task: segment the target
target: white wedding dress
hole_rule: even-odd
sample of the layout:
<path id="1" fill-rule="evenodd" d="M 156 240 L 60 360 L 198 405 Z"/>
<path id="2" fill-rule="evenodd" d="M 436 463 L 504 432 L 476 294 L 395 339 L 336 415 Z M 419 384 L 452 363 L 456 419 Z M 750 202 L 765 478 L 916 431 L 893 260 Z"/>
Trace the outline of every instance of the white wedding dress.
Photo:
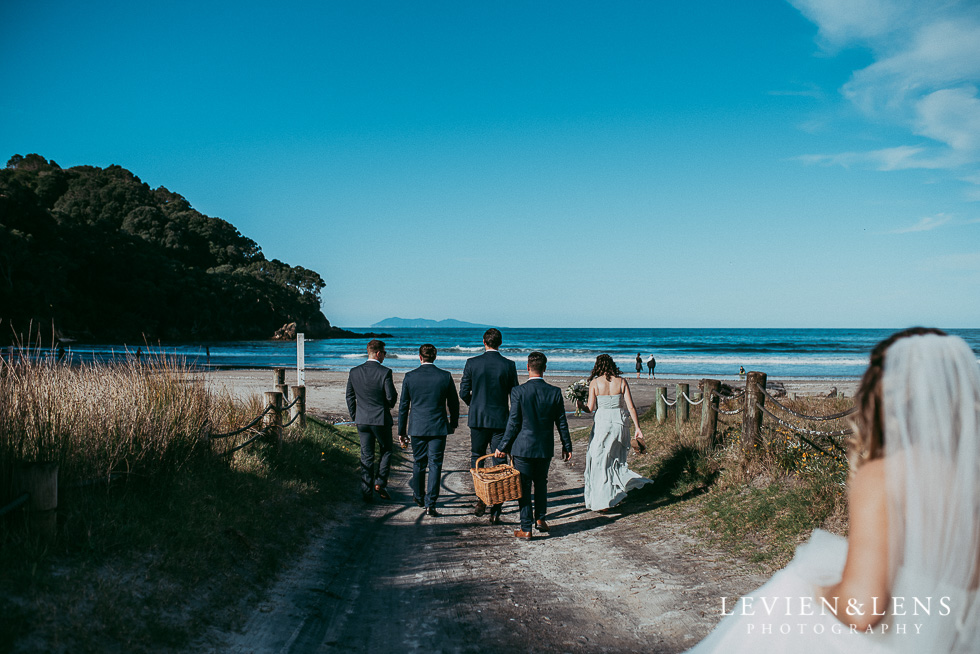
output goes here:
<path id="1" fill-rule="evenodd" d="M 895 652 L 980 653 L 980 370 L 976 356 L 961 338 L 929 334 L 900 338 L 886 350 L 882 380 L 882 393 L 888 518 L 890 590 L 885 617 L 868 634 L 843 624 L 814 597 L 816 587 L 836 584 L 841 578 L 847 552 L 847 539 L 816 529 L 807 543 L 799 547 L 793 560 L 761 587 L 737 600 L 729 600 L 721 624 L 690 652 L 697 654 L 758 654 L 802 652 L 853 654 Z"/>
<path id="2" fill-rule="evenodd" d="M 627 414 L 622 405 L 622 394 L 612 395 L 598 395 L 592 435 L 586 456 L 584 487 L 585 507 L 590 510 L 597 511 L 609 508 L 621 502 L 630 490 L 653 482 L 628 469 L 627 458 L 630 445 L 629 424 Z"/>

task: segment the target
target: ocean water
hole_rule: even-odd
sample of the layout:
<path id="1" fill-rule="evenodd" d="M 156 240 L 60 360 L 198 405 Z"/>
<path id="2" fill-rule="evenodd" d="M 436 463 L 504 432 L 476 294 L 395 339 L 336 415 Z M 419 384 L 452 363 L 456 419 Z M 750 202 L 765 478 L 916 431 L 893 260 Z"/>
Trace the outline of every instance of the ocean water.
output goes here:
<path id="1" fill-rule="evenodd" d="M 639 352 L 645 362 L 651 353 L 657 359 L 656 373 L 663 376 L 708 377 L 726 380 L 737 380 L 739 367 L 764 372 L 775 378 L 855 378 L 863 373 L 873 346 L 896 330 L 883 329 L 536 329 L 503 329 L 502 354 L 516 361 L 519 370 L 523 370 L 528 352 L 536 350 L 547 354 L 549 372 L 570 375 L 589 373 L 598 354 L 609 353 L 625 374 L 635 374 L 635 356 Z M 467 359 L 482 352 L 482 329 L 394 329 L 386 340 L 387 357 L 384 364 L 400 372 L 418 367 L 418 346 L 429 342 L 438 349 L 437 366 L 460 373 Z M 185 359 L 190 364 L 223 367 L 296 367 L 296 345 L 289 341 L 209 342 L 210 360 L 206 357 L 205 344 L 155 345 L 150 349 L 143 343 L 142 352 L 161 350 Z M 366 339 L 330 339 L 305 342 L 306 369 L 347 370 L 366 359 Z M 133 355 L 136 345 L 100 346 L 75 345 L 70 349 L 74 360 L 110 360 Z M 980 355 L 980 329 L 947 330 L 960 336 Z"/>

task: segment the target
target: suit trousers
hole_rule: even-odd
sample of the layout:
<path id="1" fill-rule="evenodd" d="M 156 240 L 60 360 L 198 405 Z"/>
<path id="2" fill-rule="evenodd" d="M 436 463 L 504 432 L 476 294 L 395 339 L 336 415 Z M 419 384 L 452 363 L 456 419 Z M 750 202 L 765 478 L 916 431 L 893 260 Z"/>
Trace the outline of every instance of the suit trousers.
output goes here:
<path id="1" fill-rule="evenodd" d="M 547 513 L 547 493 L 548 473 L 552 458 L 526 457 L 513 456 L 514 467 L 519 471 L 521 476 L 520 480 L 522 495 L 518 501 L 520 509 L 520 521 L 522 531 L 530 532 L 535 520 L 543 520 Z"/>
<path id="2" fill-rule="evenodd" d="M 361 467 L 361 495 L 366 499 L 372 498 L 375 485 L 386 487 L 390 469 L 390 463 L 392 452 L 392 426 L 357 425 L 361 449 L 360 457 Z M 375 443 L 377 443 L 379 458 L 377 472 L 375 472 Z"/>
<path id="3" fill-rule="evenodd" d="M 441 484 L 441 475 L 447 436 L 411 436 L 411 441 L 414 459 L 411 486 L 414 498 L 418 500 L 422 500 L 426 508 L 434 508 L 440 492 Z M 428 471 L 428 483 L 426 486 L 426 475 Z"/>
<path id="4" fill-rule="evenodd" d="M 477 459 L 488 453 L 488 447 L 490 453 L 496 450 L 503 436 L 504 428 L 485 428 L 471 427 L 471 468 L 475 468 Z M 497 459 L 493 458 L 484 462 L 483 466 L 487 467 L 500 464 L 506 461 L 506 458 Z M 491 515 L 501 516 L 502 510 L 502 504 L 496 504 L 490 507 L 490 511 Z"/>

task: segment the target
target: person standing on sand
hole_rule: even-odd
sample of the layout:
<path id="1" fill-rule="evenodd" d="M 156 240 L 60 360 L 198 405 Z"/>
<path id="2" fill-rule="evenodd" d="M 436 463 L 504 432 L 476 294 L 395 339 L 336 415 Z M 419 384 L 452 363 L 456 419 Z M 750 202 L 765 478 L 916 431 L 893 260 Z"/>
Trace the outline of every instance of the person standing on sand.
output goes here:
<path id="1" fill-rule="evenodd" d="M 648 376 L 655 379 L 655 371 L 656 361 L 653 355 L 650 355 L 647 361 Z"/>
<path id="2" fill-rule="evenodd" d="M 391 369 L 381 365 L 386 355 L 384 342 L 373 338 L 367 345 L 368 361 L 350 370 L 346 391 L 346 400 L 352 423 L 356 424 L 361 446 L 361 495 L 364 502 L 371 502 L 375 491 L 382 499 L 391 500 L 386 488 L 389 473 L 392 448 L 392 433 L 393 421 L 389 410 L 395 406 L 398 397 L 393 382 Z M 375 442 L 379 451 L 377 472 L 375 470 Z"/>
<path id="3" fill-rule="evenodd" d="M 466 361 L 459 388 L 459 396 L 469 407 L 467 423 L 471 433 L 471 468 L 476 467 L 476 461 L 487 453 L 488 447 L 493 451 L 499 449 L 499 442 L 507 425 L 509 409 L 508 402 L 512 389 L 518 386 L 516 364 L 499 353 L 502 340 L 501 332 L 494 327 L 485 331 L 483 338 L 485 352 Z M 498 523 L 503 504 L 491 506 L 489 521 L 491 525 Z M 474 515 L 483 516 L 487 507 L 478 497 L 474 510 Z"/>
<path id="4" fill-rule="evenodd" d="M 405 374 L 403 382 L 398 418 L 398 432 L 402 445 L 410 436 L 414 460 L 411 486 L 416 504 L 425 509 L 425 515 L 437 517 L 436 503 L 441 485 L 441 473 L 447 437 L 457 429 L 459 416 L 459 401 L 455 384 L 451 374 L 433 365 L 437 355 L 437 349 L 432 344 L 423 344 L 419 350 L 420 367 Z M 426 469 L 430 475 L 426 486 Z"/>
<path id="5" fill-rule="evenodd" d="M 635 361 L 636 378 L 639 379 L 641 375 L 643 368 L 643 363 L 642 358 L 640 353 L 637 353 Z"/>
<path id="6" fill-rule="evenodd" d="M 520 512 L 520 529 L 514 532 L 515 537 L 527 539 L 532 538 L 532 526 L 542 533 L 550 530 L 546 521 L 548 472 L 554 453 L 554 428 L 557 428 L 562 445 L 561 455 L 562 461 L 570 461 L 572 447 L 561 389 L 543 381 L 547 360 L 543 353 L 533 352 L 528 355 L 527 367 L 529 380 L 511 391 L 511 406 L 506 429 L 495 455 L 500 457 L 509 452 L 512 456 L 515 468 L 520 472 L 521 496 L 519 500 Z"/>

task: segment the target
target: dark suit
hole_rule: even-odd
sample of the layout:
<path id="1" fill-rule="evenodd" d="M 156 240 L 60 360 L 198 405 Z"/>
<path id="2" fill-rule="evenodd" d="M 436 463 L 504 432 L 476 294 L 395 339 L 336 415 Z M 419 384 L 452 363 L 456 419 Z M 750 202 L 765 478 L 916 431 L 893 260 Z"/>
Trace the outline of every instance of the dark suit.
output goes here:
<path id="1" fill-rule="evenodd" d="M 508 452 L 513 456 L 514 466 L 521 474 L 522 497 L 519 501 L 521 526 L 522 531 L 530 532 L 535 520 L 543 520 L 547 513 L 547 475 L 554 452 L 554 427 L 558 429 L 564 451 L 572 452 L 572 447 L 561 390 L 539 378 L 531 378 L 525 383 L 511 391 L 511 408 L 505 432 L 501 442 L 501 451 Z"/>
<path id="2" fill-rule="evenodd" d="M 370 360 L 350 370 L 346 392 L 346 400 L 351 419 L 357 426 L 361 448 L 361 492 L 365 500 L 372 499 L 375 485 L 385 488 L 389 474 L 392 448 L 392 433 L 393 421 L 389 410 L 395 406 L 397 397 L 392 378 L 392 370 L 382 365 L 377 360 Z M 377 474 L 374 468 L 374 457 L 375 441 L 378 445 L 379 459 Z"/>
<path id="3" fill-rule="evenodd" d="M 512 389 L 519 385 L 515 363 L 495 351 L 488 351 L 481 355 L 468 359 L 465 365 L 460 385 L 460 397 L 469 407 L 468 425 L 471 431 L 471 468 L 475 467 L 477 459 L 487 453 L 488 445 L 492 452 L 497 446 L 507 424 L 508 412 L 508 399 Z"/>
<path id="4" fill-rule="evenodd" d="M 440 369 L 433 364 L 423 363 L 420 367 L 406 373 L 403 383 L 398 419 L 398 434 L 403 437 L 407 435 L 411 437 L 414 461 L 411 485 L 415 500 L 423 502 L 426 508 L 434 508 L 441 485 L 441 472 L 447 436 L 457 428 L 459 416 L 459 403 L 455 384 L 450 373 Z M 425 483 L 426 469 L 429 474 L 428 487 Z"/>

